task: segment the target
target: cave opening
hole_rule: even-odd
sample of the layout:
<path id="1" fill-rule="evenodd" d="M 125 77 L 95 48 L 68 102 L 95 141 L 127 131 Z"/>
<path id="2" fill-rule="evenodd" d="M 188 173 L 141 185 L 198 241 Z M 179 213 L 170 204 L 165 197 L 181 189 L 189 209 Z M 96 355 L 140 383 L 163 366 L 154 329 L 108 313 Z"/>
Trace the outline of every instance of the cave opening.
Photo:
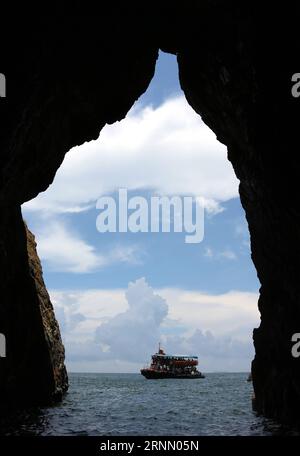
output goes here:
<path id="1" fill-rule="evenodd" d="M 40 403 L 62 393 L 66 386 L 63 349 L 51 305 L 43 285 L 40 265 L 35 253 L 34 237 L 23 226 L 20 205 L 31 200 L 49 187 L 67 151 L 88 141 L 96 140 L 102 127 L 123 120 L 134 103 L 145 91 L 153 75 L 159 48 L 177 56 L 181 86 L 188 103 L 227 147 L 228 157 L 240 182 L 239 192 L 251 235 L 251 254 L 261 286 L 259 299 L 260 325 L 254 333 L 255 357 L 252 367 L 257 410 L 280 421 L 299 422 L 299 365 L 291 353 L 291 337 L 299 332 L 299 251 L 298 190 L 299 172 L 297 148 L 299 103 L 291 93 L 292 77 L 296 71 L 294 58 L 299 52 L 296 33 L 298 16 L 289 10 L 272 8 L 272 19 L 261 10 L 220 0 L 218 4 L 205 2 L 193 7 L 193 13 L 174 14 L 174 20 L 166 21 L 156 14 L 151 15 L 150 26 L 142 17 L 138 20 L 132 15 L 109 13 L 83 21 L 82 16 L 58 16 L 53 28 L 53 18 L 44 17 L 33 21 L 14 20 L 15 34 L 11 34 L 9 20 L 1 28 L 1 42 L 7 42 L 7 36 L 11 37 L 9 44 L 2 49 L 1 73 L 5 78 L 5 97 L 0 97 L 1 131 L 1 230 L 0 257 L 1 279 L 0 333 L 6 337 L 6 358 L 1 357 L 0 384 L 1 401 L 16 398 Z M 86 272 L 90 268 L 103 266 L 102 278 L 111 289 L 113 274 L 104 273 L 108 256 L 95 256 L 93 246 L 81 239 L 77 262 L 72 261 L 76 251 L 65 228 L 52 218 L 53 235 L 41 256 L 50 258 L 53 247 L 60 240 L 61 250 L 55 258 L 61 268 L 66 266 L 76 274 L 85 272 L 86 284 L 93 290 L 92 275 Z M 123 265 L 130 260 L 136 260 L 136 252 L 128 248 L 112 252 L 109 261 L 119 258 Z M 54 207 L 49 204 L 48 213 L 83 214 L 82 207 L 74 205 Z M 203 275 L 213 264 L 215 250 L 208 244 L 205 258 L 208 263 L 202 270 Z M 162 254 L 153 265 L 153 272 L 167 264 Z M 212 233 L 213 221 L 229 213 L 228 209 L 207 220 Z M 74 185 L 70 193 L 91 188 L 91 183 L 86 181 L 85 186 Z M 285 36 L 277 33 L 284 19 L 289 25 Z M 225 252 L 230 268 L 234 263 L 234 256 L 226 246 Z M 84 325 L 81 315 L 76 312 L 71 324 Z M 132 279 L 128 267 L 124 273 L 124 289 Z M 174 250 L 169 245 L 169 257 L 184 248 L 180 242 Z M 150 277 L 149 284 L 160 290 L 163 286 Z M 241 268 L 231 272 L 241 284 Z M 193 286 L 192 274 L 185 274 L 190 290 Z M 53 289 L 47 269 L 45 278 L 49 288 Z M 87 237 L 91 225 L 86 218 L 85 232 Z M 148 159 L 146 168 L 150 170 L 155 160 Z M 174 264 L 165 272 L 175 274 Z M 50 224 L 50 218 L 45 216 L 44 227 Z M 64 284 L 71 289 L 71 283 L 64 277 Z M 138 141 L 140 131 L 137 127 L 134 137 Z M 168 183 L 179 184 L 177 176 Z M 270 68 L 277 69 L 270 79 Z M 265 34 L 265 24 L 269 25 L 269 33 Z M 103 339 L 103 352 L 108 349 Z M 30 215 L 24 214 L 30 225 Z M 176 276 L 179 284 L 183 275 Z M 212 205 L 211 210 L 217 210 L 218 206 Z M 19 350 L 21 340 L 24 350 Z M 181 161 L 182 175 L 185 169 Z"/>
<path id="2" fill-rule="evenodd" d="M 161 52 L 156 65 L 156 72 L 148 88 L 122 121 L 103 128 L 98 139 L 73 148 L 68 152 L 49 189 L 23 206 L 23 215 L 36 237 L 38 253 L 43 263 L 45 281 L 62 331 L 70 371 L 107 372 L 138 372 L 160 340 L 173 353 L 199 353 L 201 367 L 205 371 L 250 371 L 253 356 L 252 331 L 258 324 L 258 283 L 250 257 L 249 232 L 238 196 L 238 181 L 227 158 L 226 147 L 217 141 L 213 133 L 187 103 L 179 84 L 177 63 L 174 55 Z M 189 246 L 186 242 L 187 232 L 175 229 L 177 205 L 172 206 L 172 197 L 180 204 L 188 197 L 193 198 L 192 209 L 194 223 L 197 206 L 202 207 L 205 213 L 203 238 Z M 151 208 L 151 199 L 170 198 L 169 214 L 160 212 L 151 221 L 151 211 L 147 209 L 147 227 L 143 229 L 140 212 L 135 218 L 135 229 L 130 230 L 130 223 L 122 221 L 125 228 L 120 229 L 120 191 L 126 192 L 126 209 L 135 198 L 141 210 L 141 201 Z M 116 206 L 117 216 L 112 230 L 96 228 L 99 218 L 99 198 L 105 198 L 102 209 L 110 202 Z M 139 293 L 153 293 L 154 307 L 152 313 L 125 298 L 131 285 Z M 160 308 L 156 309 L 154 288 L 162 299 Z M 129 212 L 126 217 L 134 215 L 134 204 Z M 156 230 L 150 230 L 157 221 Z M 142 324 L 141 315 L 146 315 Z M 155 311 L 161 315 L 156 319 Z"/>

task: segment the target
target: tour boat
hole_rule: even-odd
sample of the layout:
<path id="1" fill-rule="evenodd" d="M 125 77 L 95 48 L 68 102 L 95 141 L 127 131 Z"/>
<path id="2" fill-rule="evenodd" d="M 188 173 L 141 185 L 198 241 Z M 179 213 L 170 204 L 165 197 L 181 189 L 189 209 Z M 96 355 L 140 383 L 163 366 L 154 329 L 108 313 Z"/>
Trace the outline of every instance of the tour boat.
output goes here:
<path id="1" fill-rule="evenodd" d="M 140 371 L 143 376 L 148 379 L 161 379 L 165 378 L 176 379 L 193 379 L 206 378 L 201 372 L 197 370 L 198 362 L 198 356 L 184 356 L 170 355 L 166 354 L 159 344 L 158 352 L 152 355 L 152 361 L 150 366 L 144 368 Z"/>

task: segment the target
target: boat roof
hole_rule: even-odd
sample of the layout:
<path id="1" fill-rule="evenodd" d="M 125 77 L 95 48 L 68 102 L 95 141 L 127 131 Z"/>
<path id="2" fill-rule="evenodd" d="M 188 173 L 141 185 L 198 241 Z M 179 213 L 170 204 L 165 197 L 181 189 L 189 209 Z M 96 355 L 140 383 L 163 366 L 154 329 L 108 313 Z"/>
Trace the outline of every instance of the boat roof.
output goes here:
<path id="1" fill-rule="evenodd" d="M 174 358 L 185 359 L 198 359 L 198 356 L 184 355 L 186 356 L 180 355 L 176 355 L 160 354 L 157 353 L 153 356 L 162 357 Z"/>

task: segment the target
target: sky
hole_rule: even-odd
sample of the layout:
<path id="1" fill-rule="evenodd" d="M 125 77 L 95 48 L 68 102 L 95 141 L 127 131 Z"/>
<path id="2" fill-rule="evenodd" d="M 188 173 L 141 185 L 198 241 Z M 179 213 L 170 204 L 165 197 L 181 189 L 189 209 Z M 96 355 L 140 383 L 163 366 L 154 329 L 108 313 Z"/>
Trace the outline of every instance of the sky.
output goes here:
<path id="1" fill-rule="evenodd" d="M 97 140 L 86 143 L 69 151 L 52 184 L 46 191 L 22 206 L 23 216 L 36 237 L 38 252 L 42 262 L 45 282 L 52 300 L 65 344 L 67 369 L 74 372 L 136 372 L 147 363 L 160 342 L 168 353 L 198 355 L 200 368 L 203 372 L 222 371 L 249 371 L 253 355 L 252 330 L 260 324 L 257 304 L 259 284 L 250 256 L 249 234 L 244 212 L 238 196 L 238 181 L 228 160 L 226 147 L 217 141 L 215 135 L 187 103 L 179 84 L 176 56 L 160 53 L 154 77 L 148 89 L 134 105 L 123 121 L 103 127 Z M 149 202 L 152 196 L 191 196 L 204 206 L 204 236 L 202 242 L 189 244 L 185 242 L 185 233 L 172 232 L 98 232 L 96 224 L 100 211 L 97 205 L 98 198 L 108 196 L 117 201 L 119 189 L 127 189 L 129 198 L 141 197 Z"/>

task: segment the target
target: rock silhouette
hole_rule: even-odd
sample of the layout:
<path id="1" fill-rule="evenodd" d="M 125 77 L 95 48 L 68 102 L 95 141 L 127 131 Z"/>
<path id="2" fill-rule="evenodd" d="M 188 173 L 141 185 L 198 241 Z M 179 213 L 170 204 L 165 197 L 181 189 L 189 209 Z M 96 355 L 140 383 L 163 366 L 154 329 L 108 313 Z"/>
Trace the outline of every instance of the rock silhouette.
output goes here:
<path id="1" fill-rule="evenodd" d="M 162 9 L 106 8 L 96 14 L 83 15 L 81 10 L 74 5 L 72 14 L 61 6 L 61 10 L 53 10 L 51 15 L 5 20 L 0 32 L 1 43 L 6 43 L 1 50 L 0 72 L 6 76 L 6 97 L 0 99 L 0 146 L 1 150 L 0 193 L 1 214 L 0 227 L 0 266 L 1 276 L 0 333 L 6 334 L 8 357 L 0 360 L 0 398 L 11 401 L 21 397 L 30 403 L 47 401 L 66 386 L 66 376 L 63 366 L 63 351 L 53 313 L 42 282 L 37 256 L 34 261 L 27 255 L 27 242 L 33 242 L 22 221 L 20 206 L 50 185 L 66 153 L 71 147 L 96 138 L 104 125 L 121 120 L 141 94 L 145 91 L 153 75 L 159 48 L 177 55 L 181 85 L 188 102 L 228 148 L 228 156 L 240 181 L 240 195 L 250 230 L 252 256 L 261 285 L 258 307 L 261 313 L 261 325 L 254 331 L 255 357 L 252 368 L 256 410 L 281 421 L 300 421 L 300 363 L 290 354 L 292 334 L 300 331 L 300 238 L 300 208 L 298 183 L 300 178 L 299 125 L 300 101 L 291 95 L 292 75 L 299 70 L 300 39 L 298 35 L 299 9 L 288 5 L 273 6 L 266 13 L 257 2 L 210 1 L 206 0 L 182 8 Z"/>

